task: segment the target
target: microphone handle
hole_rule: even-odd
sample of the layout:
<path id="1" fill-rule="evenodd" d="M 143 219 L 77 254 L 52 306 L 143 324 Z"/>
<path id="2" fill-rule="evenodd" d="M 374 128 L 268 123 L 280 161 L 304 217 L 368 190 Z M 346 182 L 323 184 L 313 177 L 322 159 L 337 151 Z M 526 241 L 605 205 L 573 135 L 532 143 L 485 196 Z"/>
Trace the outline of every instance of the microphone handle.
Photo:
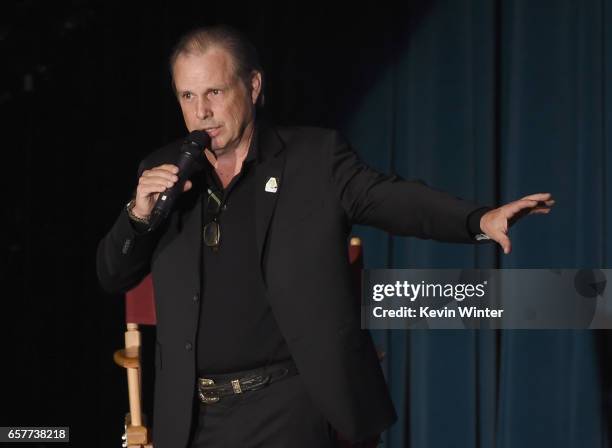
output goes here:
<path id="1" fill-rule="evenodd" d="M 154 230 L 167 218 L 172 208 L 174 202 L 182 190 L 185 181 L 180 178 L 173 187 L 167 189 L 163 192 L 159 196 L 155 206 L 151 213 L 149 221 L 149 230 Z"/>
<path id="2" fill-rule="evenodd" d="M 198 168 L 198 163 L 194 159 L 193 155 L 188 152 L 182 152 L 176 164 L 179 169 L 177 182 L 173 186 L 168 188 L 160 194 L 151 213 L 149 223 L 149 231 L 156 229 L 167 217 L 172 209 L 174 203 L 178 196 L 182 193 L 185 183 Z"/>

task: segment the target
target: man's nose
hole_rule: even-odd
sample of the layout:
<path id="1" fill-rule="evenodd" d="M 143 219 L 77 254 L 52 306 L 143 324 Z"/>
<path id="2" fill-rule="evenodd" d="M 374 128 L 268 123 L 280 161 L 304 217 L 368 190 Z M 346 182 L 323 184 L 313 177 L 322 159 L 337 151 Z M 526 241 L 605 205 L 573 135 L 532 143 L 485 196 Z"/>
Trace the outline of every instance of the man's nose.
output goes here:
<path id="1" fill-rule="evenodd" d="M 209 104 L 205 99 L 199 98 L 197 102 L 196 109 L 196 117 L 201 120 L 204 120 L 208 118 L 212 115 L 212 111 Z"/>

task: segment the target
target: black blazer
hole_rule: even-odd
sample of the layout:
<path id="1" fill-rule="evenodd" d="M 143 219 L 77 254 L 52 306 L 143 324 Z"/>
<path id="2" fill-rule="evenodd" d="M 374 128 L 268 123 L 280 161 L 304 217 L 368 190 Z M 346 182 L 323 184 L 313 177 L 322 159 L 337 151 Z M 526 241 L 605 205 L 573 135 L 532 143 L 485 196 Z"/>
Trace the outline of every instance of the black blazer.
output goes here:
<path id="1" fill-rule="evenodd" d="M 347 240 L 352 223 L 371 225 L 395 234 L 457 242 L 473 242 L 466 225 L 468 214 L 480 206 L 427 187 L 419 181 L 408 181 L 376 172 L 361 162 L 338 131 L 297 126 L 282 128 L 258 122 L 259 158 L 256 167 L 256 238 L 268 300 L 305 384 L 313 400 L 335 429 L 349 438 L 358 439 L 380 433 L 395 421 L 396 416 L 370 335 L 360 328 L 359 308 L 352 289 L 347 253 Z M 200 299 L 201 198 L 202 182 L 197 176 L 192 189 L 180 197 L 166 225 L 153 233 L 139 235 L 131 225 L 126 212 L 122 211 L 110 231 L 100 242 L 97 255 L 97 269 L 101 284 L 107 291 L 125 291 L 135 286 L 147 273 L 152 272 L 156 301 L 157 327 L 153 441 L 156 448 L 186 447 L 192 421 L 192 408 L 196 395 L 196 346 Z M 140 165 L 138 175 L 145 169 L 176 160 L 181 142 L 176 142 L 153 152 Z M 269 177 L 277 177 L 279 186 L 276 193 L 264 191 Z"/>

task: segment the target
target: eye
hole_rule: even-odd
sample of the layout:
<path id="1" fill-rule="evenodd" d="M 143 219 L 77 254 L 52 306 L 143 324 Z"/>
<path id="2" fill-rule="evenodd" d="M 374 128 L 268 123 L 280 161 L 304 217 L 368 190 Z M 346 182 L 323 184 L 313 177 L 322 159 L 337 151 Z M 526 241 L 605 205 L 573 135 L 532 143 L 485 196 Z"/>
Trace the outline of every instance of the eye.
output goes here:
<path id="1" fill-rule="evenodd" d="M 188 100 L 192 98 L 192 93 L 190 92 L 183 92 L 181 96 L 183 97 L 181 98 Z"/>
<path id="2" fill-rule="evenodd" d="M 220 89 L 213 89 L 209 92 L 214 96 L 220 95 L 221 91 Z"/>

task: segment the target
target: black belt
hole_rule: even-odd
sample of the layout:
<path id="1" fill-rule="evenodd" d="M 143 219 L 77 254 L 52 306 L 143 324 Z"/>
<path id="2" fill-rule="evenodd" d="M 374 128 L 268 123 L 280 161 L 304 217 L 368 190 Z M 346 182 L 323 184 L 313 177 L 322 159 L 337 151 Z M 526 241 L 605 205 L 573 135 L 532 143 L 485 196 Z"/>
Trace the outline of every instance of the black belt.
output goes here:
<path id="1" fill-rule="evenodd" d="M 260 389 L 272 383 L 299 373 L 292 359 L 284 362 L 269 365 L 265 367 L 241 372 L 213 375 L 206 375 L 198 378 L 198 390 L 200 399 L 202 403 L 209 404 L 215 403 L 219 401 L 221 397 L 243 393 Z"/>

